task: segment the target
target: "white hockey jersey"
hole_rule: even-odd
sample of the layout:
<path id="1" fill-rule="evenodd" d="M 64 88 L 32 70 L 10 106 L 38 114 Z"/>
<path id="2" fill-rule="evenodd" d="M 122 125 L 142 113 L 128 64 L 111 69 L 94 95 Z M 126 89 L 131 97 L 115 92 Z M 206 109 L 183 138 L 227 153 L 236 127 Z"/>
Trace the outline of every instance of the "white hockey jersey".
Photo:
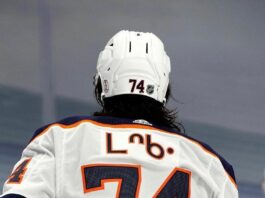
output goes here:
<path id="1" fill-rule="evenodd" d="M 7 198 L 82 198 L 95 197 L 110 198 L 114 197 L 129 198 L 137 197 L 142 198 L 162 197 L 169 198 L 238 198 L 238 192 L 232 166 L 207 145 L 192 138 L 172 130 L 159 127 L 142 120 L 132 120 L 101 116 L 91 117 L 72 117 L 39 129 L 35 134 L 23 152 L 20 160 L 15 166 L 10 176 L 4 184 L 2 197 Z"/>

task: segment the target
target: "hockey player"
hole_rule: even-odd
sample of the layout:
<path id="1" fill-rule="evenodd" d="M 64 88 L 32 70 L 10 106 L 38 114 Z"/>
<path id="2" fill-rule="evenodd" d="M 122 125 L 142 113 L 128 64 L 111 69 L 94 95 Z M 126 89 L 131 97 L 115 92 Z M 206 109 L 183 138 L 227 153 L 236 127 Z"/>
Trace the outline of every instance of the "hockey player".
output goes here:
<path id="1" fill-rule="evenodd" d="M 107 44 L 99 56 L 95 81 L 95 90 L 96 98 L 102 106 L 102 111 L 96 113 L 92 116 L 71 117 L 38 129 L 23 152 L 22 156 L 4 185 L 2 198 L 74 198 L 95 197 L 148 198 L 155 197 L 174 198 L 238 198 L 237 186 L 232 166 L 207 145 L 180 132 L 180 126 L 175 119 L 175 114 L 167 109 L 165 105 L 169 96 L 169 76 L 171 68 L 169 58 L 164 50 L 163 44 L 158 37 L 151 33 L 119 31 Z"/>

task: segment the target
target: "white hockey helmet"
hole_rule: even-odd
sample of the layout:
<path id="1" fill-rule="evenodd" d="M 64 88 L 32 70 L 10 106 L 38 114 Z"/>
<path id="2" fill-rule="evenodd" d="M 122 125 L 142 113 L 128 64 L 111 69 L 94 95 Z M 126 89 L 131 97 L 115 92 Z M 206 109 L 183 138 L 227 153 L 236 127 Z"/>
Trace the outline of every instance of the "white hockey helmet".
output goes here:
<path id="1" fill-rule="evenodd" d="M 162 103 L 166 103 L 166 98 L 165 98 L 169 82 L 169 74 L 171 69 L 170 60 L 165 51 L 163 43 L 158 37 L 151 33 L 146 33 L 122 30 L 113 36 L 99 55 L 97 66 L 96 83 L 100 77 L 100 79 L 102 88 L 101 99 L 124 94 L 135 94 L 150 97 Z"/>

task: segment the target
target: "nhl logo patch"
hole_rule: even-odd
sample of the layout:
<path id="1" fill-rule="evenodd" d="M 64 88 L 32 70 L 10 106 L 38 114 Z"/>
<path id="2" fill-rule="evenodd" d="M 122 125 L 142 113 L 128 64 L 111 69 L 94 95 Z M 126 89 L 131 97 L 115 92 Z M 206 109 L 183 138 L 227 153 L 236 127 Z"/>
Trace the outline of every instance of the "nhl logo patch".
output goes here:
<path id="1" fill-rule="evenodd" d="M 134 120 L 133 123 L 142 124 L 152 126 L 152 124 L 147 121 L 142 119 L 137 119 L 139 120 Z"/>
<path id="2" fill-rule="evenodd" d="M 147 85 L 146 92 L 150 95 L 154 93 L 154 85 Z"/>

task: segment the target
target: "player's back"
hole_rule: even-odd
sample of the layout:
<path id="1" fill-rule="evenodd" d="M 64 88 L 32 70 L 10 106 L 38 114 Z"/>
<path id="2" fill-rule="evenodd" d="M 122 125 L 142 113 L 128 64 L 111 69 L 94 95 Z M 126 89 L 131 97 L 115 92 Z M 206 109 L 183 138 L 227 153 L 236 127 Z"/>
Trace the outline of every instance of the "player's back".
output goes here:
<path id="1" fill-rule="evenodd" d="M 39 197 L 60 197 L 67 198 L 73 197 L 77 198 L 88 197 L 176 197 L 180 198 L 197 197 L 201 198 L 214 197 L 238 197 L 236 187 L 233 170 L 231 166 L 210 148 L 206 145 L 182 134 L 177 133 L 176 131 L 155 126 L 143 120 L 131 120 L 106 117 L 72 117 L 55 124 L 45 127 L 37 131 L 31 142 L 24 151 L 22 159 L 18 164 L 28 161 L 23 170 L 28 169 L 24 174 L 24 179 L 18 184 L 12 184 L 12 176 L 5 188 L 10 193 L 18 192 L 24 196 L 31 195 L 25 190 L 29 184 L 37 186 L 46 182 L 47 188 Z M 37 166 L 42 171 L 35 171 Z M 21 185 L 15 188 L 14 185 Z M 42 155 L 36 157 L 38 153 Z M 42 178 L 37 177 L 42 174 Z"/>

